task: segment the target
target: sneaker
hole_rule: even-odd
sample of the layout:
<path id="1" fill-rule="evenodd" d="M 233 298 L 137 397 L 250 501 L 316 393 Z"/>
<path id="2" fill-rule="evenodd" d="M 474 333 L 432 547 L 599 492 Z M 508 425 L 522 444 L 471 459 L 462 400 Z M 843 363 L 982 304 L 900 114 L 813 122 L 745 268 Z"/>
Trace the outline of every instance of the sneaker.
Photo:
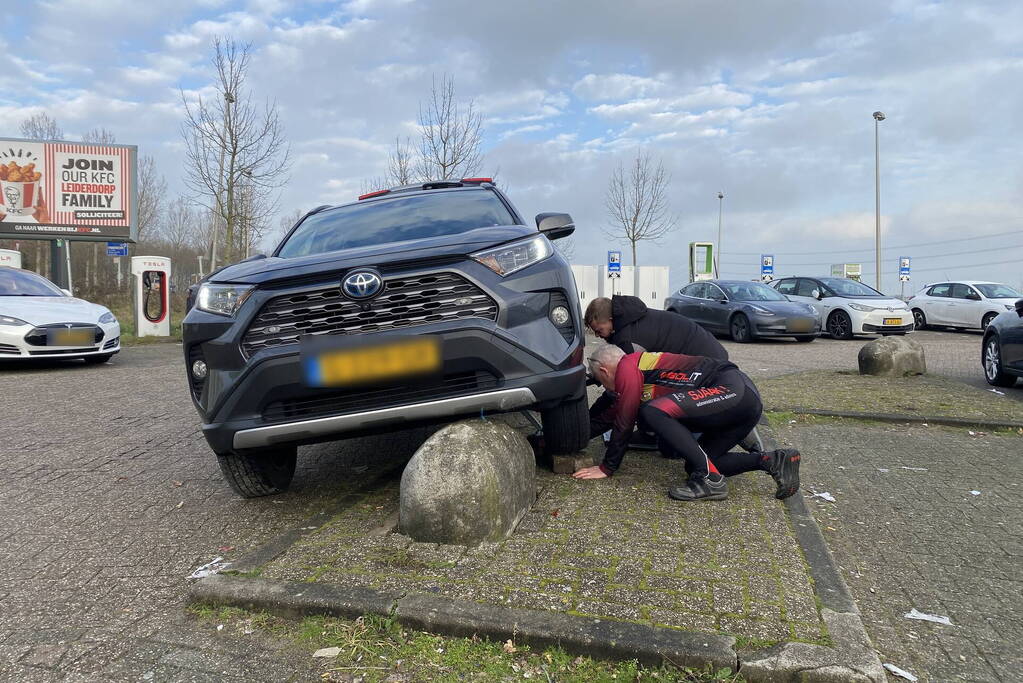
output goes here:
<path id="1" fill-rule="evenodd" d="M 669 488 L 668 493 L 670 498 L 681 501 L 712 500 L 725 500 L 728 496 L 728 488 L 724 477 L 718 475 L 716 481 L 709 476 L 698 478 L 691 477 L 682 485 Z"/>
<path id="2" fill-rule="evenodd" d="M 770 459 L 767 470 L 777 484 L 775 497 L 780 500 L 792 496 L 798 491 L 800 483 L 799 474 L 801 455 L 797 449 L 778 449 L 764 456 Z"/>

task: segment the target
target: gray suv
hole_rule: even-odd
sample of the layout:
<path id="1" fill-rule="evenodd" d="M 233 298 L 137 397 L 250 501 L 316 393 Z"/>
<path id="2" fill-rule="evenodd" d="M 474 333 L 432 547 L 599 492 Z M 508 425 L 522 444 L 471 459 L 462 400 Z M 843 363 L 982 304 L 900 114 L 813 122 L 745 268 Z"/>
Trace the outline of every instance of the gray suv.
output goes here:
<path id="1" fill-rule="evenodd" d="M 584 449 L 589 436 L 580 310 L 572 271 L 550 242 L 574 232 L 571 216 L 562 213 L 540 214 L 531 228 L 490 178 L 424 183 L 371 193 L 348 205 L 319 207 L 300 219 L 269 257 L 262 256 L 216 271 L 192 293 L 182 332 L 185 362 L 192 398 L 202 420 L 202 430 L 232 488 L 245 498 L 273 494 L 287 489 L 295 472 L 297 446 L 489 413 L 531 409 L 541 412 L 546 448 L 555 453 Z"/>

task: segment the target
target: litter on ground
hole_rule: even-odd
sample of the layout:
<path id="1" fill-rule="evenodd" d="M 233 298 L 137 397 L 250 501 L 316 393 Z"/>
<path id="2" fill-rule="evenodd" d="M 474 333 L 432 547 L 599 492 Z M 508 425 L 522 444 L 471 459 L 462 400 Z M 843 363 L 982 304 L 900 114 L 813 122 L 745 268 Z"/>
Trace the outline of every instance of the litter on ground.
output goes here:
<path id="1" fill-rule="evenodd" d="M 918 678 L 914 675 L 890 663 L 883 663 L 884 668 L 896 676 L 913 682 L 918 681 Z"/>
<path id="2" fill-rule="evenodd" d="M 981 492 L 977 490 L 972 490 L 968 492 L 972 495 L 977 496 L 981 495 Z"/>
<path id="3" fill-rule="evenodd" d="M 1003 396 L 1005 395 L 1005 393 L 995 389 L 989 389 L 989 391 L 998 395 Z"/>
<path id="4" fill-rule="evenodd" d="M 944 625 L 953 626 L 948 616 L 938 616 L 920 612 L 916 609 L 912 607 L 911 611 L 905 614 L 905 618 L 927 621 Z"/>
<path id="5" fill-rule="evenodd" d="M 341 651 L 341 647 L 329 647 L 316 650 L 312 656 L 315 658 L 333 658 L 338 656 Z"/>
<path id="6" fill-rule="evenodd" d="M 230 566 L 230 563 L 224 562 L 222 557 L 216 557 L 210 562 L 201 566 L 195 570 L 185 578 L 192 579 L 200 579 L 217 573 Z"/>
<path id="7" fill-rule="evenodd" d="M 901 469 L 912 471 L 917 471 L 924 472 L 929 471 L 925 468 L 919 467 L 917 467 L 900 466 L 900 470 Z"/>
<path id="8" fill-rule="evenodd" d="M 829 502 L 837 502 L 834 496 L 828 492 L 822 492 L 820 493 L 814 492 L 812 496 L 821 498 Z"/>

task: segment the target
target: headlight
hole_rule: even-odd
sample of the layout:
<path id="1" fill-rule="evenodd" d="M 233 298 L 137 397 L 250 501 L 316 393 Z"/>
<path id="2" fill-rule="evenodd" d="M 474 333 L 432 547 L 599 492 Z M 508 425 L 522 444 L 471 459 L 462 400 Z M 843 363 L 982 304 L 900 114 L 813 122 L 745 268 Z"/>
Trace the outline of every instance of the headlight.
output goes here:
<path id="1" fill-rule="evenodd" d="M 875 307 L 868 306 L 860 304 L 854 303 L 850 303 L 849 307 L 855 310 L 863 312 L 870 312 L 876 310 Z"/>
<path id="2" fill-rule="evenodd" d="M 751 309 L 755 312 L 761 315 L 770 316 L 776 315 L 776 313 L 768 309 L 755 305 L 751 305 Z"/>
<path id="3" fill-rule="evenodd" d="M 28 323 L 20 319 L 16 318 L 10 316 L 0 315 L 0 325 L 17 326 L 28 325 Z"/>
<path id="4" fill-rule="evenodd" d="M 553 252 L 553 247 L 545 235 L 539 235 L 529 239 L 475 253 L 470 255 L 473 259 L 486 266 L 499 275 L 505 276 L 541 261 L 551 256 Z"/>
<path id="5" fill-rule="evenodd" d="M 99 321 L 100 323 L 109 324 L 117 322 L 116 317 L 109 311 L 100 316 Z"/>
<path id="6" fill-rule="evenodd" d="M 227 316 L 233 316 L 255 287 L 250 285 L 213 284 L 205 283 L 200 288 L 196 300 L 196 307 L 200 310 L 215 314 Z"/>

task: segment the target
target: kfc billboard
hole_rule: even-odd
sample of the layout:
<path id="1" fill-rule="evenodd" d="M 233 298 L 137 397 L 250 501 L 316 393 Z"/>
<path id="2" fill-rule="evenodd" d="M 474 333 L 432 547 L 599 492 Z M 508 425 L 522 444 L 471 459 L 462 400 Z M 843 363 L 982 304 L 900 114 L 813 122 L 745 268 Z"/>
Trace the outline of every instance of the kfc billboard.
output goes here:
<path id="1" fill-rule="evenodd" d="M 59 238 L 107 241 L 132 238 L 135 233 L 137 201 L 135 146 L 90 144 L 53 141 L 47 142 L 0 138 L 0 238 Z"/>

